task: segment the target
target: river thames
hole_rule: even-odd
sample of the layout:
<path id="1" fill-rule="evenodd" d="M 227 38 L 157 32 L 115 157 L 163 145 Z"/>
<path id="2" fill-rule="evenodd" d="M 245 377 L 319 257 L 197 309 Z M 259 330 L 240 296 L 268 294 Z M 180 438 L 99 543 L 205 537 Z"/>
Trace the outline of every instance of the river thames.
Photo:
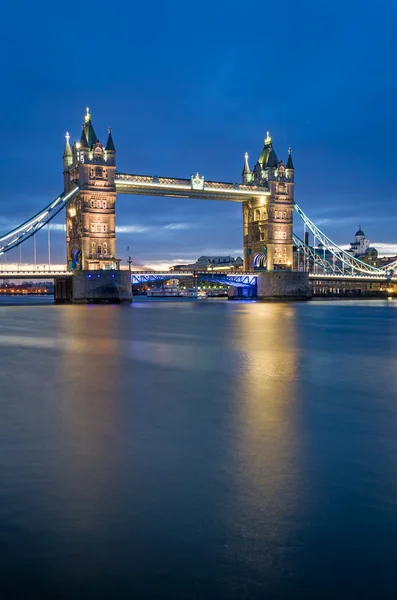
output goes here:
<path id="1" fill-rule="evenodd" d="M 24 306 L 0 301 L 0 537 L 1 543 L 0 598 L 146 599 L 395 598 L 397 575 L 397 301 L 323 301 L 297 304 L 236 303 L 224 301 L 136 302 L 131 306 L 56 306 L 27 299 Z"/>

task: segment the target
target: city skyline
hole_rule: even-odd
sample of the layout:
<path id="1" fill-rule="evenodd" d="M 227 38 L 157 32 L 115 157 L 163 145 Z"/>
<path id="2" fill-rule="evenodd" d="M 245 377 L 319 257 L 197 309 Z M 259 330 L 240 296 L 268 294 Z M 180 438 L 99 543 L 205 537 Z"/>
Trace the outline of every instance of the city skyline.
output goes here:
<path id="1" fill-rule="evenodd" d="M 128 16 L 146 22 L 149 9 L 119 3 L 126 19 L 107 22 L 100 13 L 105 4 L 99 1 L 90 12 L 91 29 L 100 40 L 106 39 L 106 52 L 95 48 L 93 40 L 80 39 L 77 46 L 68 35 L 76 29 L 71 16 L 46 2 L 39 3 L 18 32 L 32 48 L 28 54 L 16 44 L 16 7 L 6 7 L 10 24 L 1 43 L 11 59 L 4 66 L 3 80 L 8 93 L 0 99 L 3 145 L 0 228 L 2 232 L 20 223 L 58 195 L 62 188 L 62 155 L 66 130 L 79 140 L 85 106 L 89 104 L 98 138 L 105 144 L 108 125 L 112 125 L 119 171 L 186 177 L 197 171 L 207 179 L 240 181 L 246 151 L 252 168 L 261 152 L 266 131 L 270 130 L 277 155 L 286 160 L 288 147 L 292 146 L 296 173 L 296 201 L 319 227 L 342 246 L 349 244 L 359 223 L 381 254 L 397 254 L 394 165 L 394 141 L 397 123 L 393 110 L 396 86 L 391 76 L 397 61 L 394 49 L 393 16 L 397 16 L 397 8 L 390 2 L 381 2 L 389 17 L 353 2 L 324 8 L 309 0 L 296 7 L 288 1 L 272 21 L 264 7 L 259 7 L 256 19 L 247 26 L 241 26 L 237 10 L 226 12 L 213 5 L 205 20 L 206 41 L 204 45 L 182 27 L 197 17 L 195 8 L 173 3 L 168 11 L 155 4 L 159 12 L 150 15 L 150 36 L 134 28 L 134 37 L 128 37 Z M 230 203 L 118 196 L 118 255 L 125 260 L 127 245 L 136 262 L 162 266 L 208 254 L 242 255 L 241 206 Z M 57 263 L 65 256 L 64 235 L 53 227 L 52 252 Z M 239 40 L 227 34 L 239 27 Z M 90 60 L 89 73 L 81 67 L 86 58 Z M 271 49 L 269 59 L 263 46 Z"/>

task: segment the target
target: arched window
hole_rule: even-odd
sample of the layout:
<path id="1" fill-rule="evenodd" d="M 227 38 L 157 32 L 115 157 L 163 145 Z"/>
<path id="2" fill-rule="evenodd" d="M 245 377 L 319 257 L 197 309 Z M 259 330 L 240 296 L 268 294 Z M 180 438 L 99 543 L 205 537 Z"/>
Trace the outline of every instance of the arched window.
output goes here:
<path id="1" fill-rule="evenodd" d="M 102 207 L 103 209 L 107 209 L 107 202 L 108 201 L 104 200 L 102 202 Z"/>
<path id="2" fill-rule="evenodd" d="M 91 223 L 90 228 L 91 228 L 91 232 L 94 233 L 95 233 L 96 229 L 96 225 L 95 223 Z"/>
<path id="3" fill-rule="evenodd" d="M 101 200 L 99 199 L 97 199 L 96 204 L 96 208 L 100 209 L 101 207 Z"/>
<path id="4" fill-rule="evenodd" d="M 102 228 L 103 233 L 107 233 L 107 225 L 105 224 L 103 224 L 103 230 Z"/>
<path id="5" fill-rule="evenodd" d="M 98 245 L 97 249 L 97 253 L 98 255 L 102 255 L 102 246 Z"/>
<path id="6" fill-rule="evenodd" d="M 261 210 L 257 209 L 255 211 L 255 220 L 258 221 L 260 220 L 260 211 Z"/>
<path id="7" fill-rule="evenodd" d="M 97 233 L 101 233 L 102 229 L 102 227 L 101 223 L 97 223 L 96 226 L 96 231 Z"/>
<path id="8" fill-rule="evenodd" d="M 286 219 L 287 217 L 286 211 L 284 211 L 283 214 L 283 218 Z"/>
<path id="9" fill-rule="evenodd" d="M 96 200 L 92 199 L 90 201 L 90 206 L 91 208 L 95 208 L 95 201 Z"/>

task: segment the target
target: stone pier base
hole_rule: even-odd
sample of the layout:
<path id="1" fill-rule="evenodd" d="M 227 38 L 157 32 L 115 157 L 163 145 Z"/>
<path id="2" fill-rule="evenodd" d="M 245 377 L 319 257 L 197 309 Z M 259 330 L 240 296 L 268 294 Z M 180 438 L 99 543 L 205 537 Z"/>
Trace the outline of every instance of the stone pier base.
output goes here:
<path id="1" fill-rule="evenodd" d="M 289 271 L 270 271 L 258 273 L 257 280 L 257 299 L 262 300 L 294 301 L 299 300 L 309 300 L 312 296 L 312 291 L 309 282 L 308 273 Z"/>
<path id="2" fill-rule="evenodd" d="M 59 278 L 55 280 L 55 287 L 54 294 L 56 303 L 94 303 L 105 304 L 132 303 L 132 294 L 131 283 L 128 271 L 112 270 L 97 270 L 95 271 L 75 271 L 72 276 Z"/>

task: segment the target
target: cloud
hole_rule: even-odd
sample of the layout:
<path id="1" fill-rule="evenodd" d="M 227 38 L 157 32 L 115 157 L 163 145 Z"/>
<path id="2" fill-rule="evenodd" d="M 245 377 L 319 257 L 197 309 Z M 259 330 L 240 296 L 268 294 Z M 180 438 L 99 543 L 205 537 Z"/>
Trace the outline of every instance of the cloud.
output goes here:
<path id="1" fill-rule="evenodd" d="M 397 255 L 397 244 L 389 243 L 378 242 L 374 242 L 370 244 L 378 250 L 380 256 L 392 256 Z"/>
<path id="2" fill-rule="evenodd" d="M 153 232 L 158 233 L 162 231 L 185 230 L 190 229 L 194 227 L 193 223 L 182 222 L 180 223 L 170 223 L 163 225 L 138 225 L 116 226 L 116 232 L 120 234 L 131 233 L 142 233 Z"/>

